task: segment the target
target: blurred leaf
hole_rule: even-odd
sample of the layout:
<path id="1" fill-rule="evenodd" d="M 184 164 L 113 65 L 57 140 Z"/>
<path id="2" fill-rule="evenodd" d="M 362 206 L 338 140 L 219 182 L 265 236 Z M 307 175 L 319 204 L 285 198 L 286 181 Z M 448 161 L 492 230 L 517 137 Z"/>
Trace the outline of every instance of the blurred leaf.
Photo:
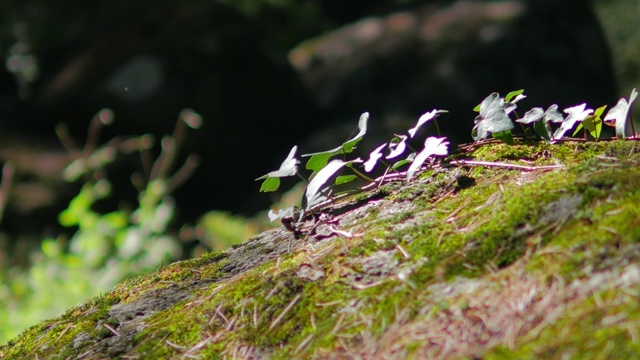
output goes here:
<path id="1" fill-rule="evenodd" d="M 202 125 L 203 120 L 201 115 L 196 112 L 192 109 L 188 108 L 184 108 L 180 113 L 179 116 L 190 128 L 195 129 L 199 129 Z"/>
<path id="2" fill-rule="evenodd" d="M 416 171 L 420 169 L 427 158 L 436 155 L 444 156 L 448 155 L 448 147 L 449 143 L 445 137 L 440 138 L 434 137 L 430 137 L 425 140 L 424 149 L 417 155 L 411 164 L 407 172 L 407 181 L 410 181 Z"/>
<path id="3" fill-rule="evenodd" d="M 395 142 L 392 140 L 393 141 L 389 144 L 389 148 L 392 150 L 391 151 L 386 157 L 386 159 L 392 159 L 398 156 L 399 156 L 405 151 L 406 147 L 406 141 L 408 137 L 404 135 L 395 135 L 397 136 L 393 139 L 399 141 Z"/>
<path id="4" fill-rule="evenodd" d="M 375 166 L 378 161 L 383 155 L 381 152 L 383 148 L 387 146 L 387 144 L 382 144 L 371 152 L 369 156 L 369 158 L 364 164 L 364 168 L 365 172 L 371 172 Z"/>
<path id="5" fill-rule="evenodd" d="M 95 200 L 93 193 L 93 184 L 87 183 L 82 188 L 78 194 L 70 202 L 67 208 L 60 213 L 58 219 L 59 223 L 63 226 L 68 227 L 76 226 L 80 223 L 81 217 L 89 211 Z"/>
<path id="6" fill-rule="evenodd" d="M 581 122 L 594 111 L 591 109 L 585 109 L 587 103 L 583 103 L 583 104 L 569 108 L 568 108 L 563 111 L 569 115 L 563 120 L 560 128 L 559 128 L 554 132 L 553 137 L 555 139 L 559 139 L 563 137 L 566 132 L 570 130 L 574 126 L 576 122 Z"/>
<path id="7" fill-rule="evenodd" d="M 61 255 L 63 253 L 61 248 L 59 244 L 56 240 L 52 239 L 46 239 L 42 242 L 41 247 L 42 251 L 45 256 L 52 259 L 57 257 Z"/>
<path id="8" fill-rule="evenodd" d="M 520 123 L 527 124 L 538 121 L 542 119 L 544 115 L 544 110 L 539 107 L 535 107 L 525 113 L 524 117 L 520 119 L 516 119 L 515 121 Z"/>
<path id="9" fill-rule="evenodd" d="M 120 229 L 124 228 L 129 225 L 128 216 L 124 213 L 120 211 L 115 211 L 104 215 L 102 218 L 109 226 L 115 229 Z"/>
<path id="10" fill-rule="evenodd" d="M 272 222 L 283 217 L 293 215 L 295 211 L 295 206 L 294 206 L 286 208 L 277 211 L 269 210 L 268 215 L 269 220 Z"/>
<path id="11" fill-rule="evenodd" d="M 611 126 L 615 126 L 616 130 L 616 136 L 620 138 L 625 138 L 626 134 L 626 127 L 628 115 L 631 108 L 637 97 L 638 93 L 634 87 L 631 92 L 630 97 L 628 103 L 625 98 L 620 99 L 618 103 L 612 108 L 608 112 L 604 119 L 605 124 Z"/>
<path id="12" fill-rule="evenodd" d="M 78 158 L 70 163 L 63 171 L 62 175 L 64 180 L 68 182 L 73 182 L 85 174 L 88 170 L 85 158 Z"/>
<path id="13" fill-rule="evenodd" d="M 234 215 L 224 211 L 209 211 L 199 220 L 199 227 L 204 230 L 204 241 L 212 248 L 218 250 L 224 249 L 232 245 L 246 240 L 257 233 L 257 227 L 248 220 L 242 216 Z"/>
<path id="14" fill-rule="evenodd" d="M 428 112 L 422 115 L 419 119 L 417 125 L 413 128 L 408 130 L 408 132 L 411 138 L 413 138 L 421 126 L 423 125 L 429 121 L 434 120 L 439 114 L 444 113 L 448 113 L 448 111 L 446 110 L 439 110 L 435 109 L 430 112 Z"/>
<path id="15" fill-rule="evenodd" d="M 544 118 L 546 122 L 550 121 L 556 123 L 561 123 L 564 119 L 563 115 L 558 111 L 558 106 L 557 104 L 553 104 L 545 111 Z"/>
<path id="16" fill-rule="evenodd" d="M 483 139 L 487 138 L 488 134 L 486 126 L 486 122 L 484 121 L 483 120 L 481 116 L 477 116 L 474 121 L 475 123 L 471 133 L 472 137 L 475 141 L 483 140 Z"/>
<path id="17" fill-rule="evenodd" d="M 395 170 L 402 166 L 412 162 L 415 157 L 415 153 L 412 153 L 411 159 L 409 159 L 409 158 L 398 161 L 397 162 L 393 164 L 391 168 Z"/>
<path id="18" fill-rule="evenodd" d="M 536 121 L 538 122 L 534 122 L 533 127 L 534 131 L 547 141 L 550 141 L 552 132 L 551 128 L 548 123 L 549 122 L 543 121 Z"/>

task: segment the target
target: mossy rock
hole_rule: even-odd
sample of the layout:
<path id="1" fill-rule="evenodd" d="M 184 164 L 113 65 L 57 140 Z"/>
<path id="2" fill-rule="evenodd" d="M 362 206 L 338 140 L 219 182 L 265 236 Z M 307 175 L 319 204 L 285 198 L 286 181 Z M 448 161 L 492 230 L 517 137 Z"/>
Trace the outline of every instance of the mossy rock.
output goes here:
<path id="1" fill-rule="evenodd" d="M 640 148 L 635 141 L 590 142 L 490 144 L 469 149 L 448 159 L 448 163 L 426 171 L 409 183 L 399 180 L 337 202 L 301 224 L 298 237 L 282 227 L 261 234 L 232 249 L 168 266 L 152 274 L 124 282 L 112 291 L 69 310 L 66 314 L 33 327 L 0 349 L 0 359 L 215 358 L 369 358 L 497 358 L 635 358 L 640 356 L 640 167 Z"/>

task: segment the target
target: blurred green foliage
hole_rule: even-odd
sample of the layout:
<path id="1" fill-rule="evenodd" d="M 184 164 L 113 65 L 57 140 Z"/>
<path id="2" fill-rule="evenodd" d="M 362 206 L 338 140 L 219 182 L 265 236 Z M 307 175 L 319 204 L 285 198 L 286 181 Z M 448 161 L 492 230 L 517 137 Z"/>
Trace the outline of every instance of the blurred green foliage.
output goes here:
<path id="1" fill-rule="evenodd" d="M 5 273 L 0 272 L 0 279 L 5 285 L 0 292 L 0 300 L 4 305 L 0 310 L 0 341 L 8 340 L 26 327 L 46 318 L 58 315 L 71 306 L 110 289 L 123 279 L 152 271 L 174 259 L 178 258 L 181 252 L 180 245 L 175 236 L 169 235 L 169 226 L 175 210 L 175 205 L 165 190 L 166 186 L 160 180 L 152 181 L 140 195 L 138 208 L 130 214 L 120 210 L 102 214 L 92 210 L 92 205 L 110 195 L 110 186 L 108 180 L 85 183 L 78 195 L 70 202 L 69 207 L 60 214 L 59 220 L 62 225 L 78 229 L 69 240 L 62 236 L 43 240 L 40 253 L 34 254 L 33 265 L 27 270 L 14 269 Z"/>
<path id="2" fill-rule="evenodd" d="M 70 237 L 63 234 L 42 241 L 39 251 L 33 253 L 30 268 L 0 269 L 0 321 L 0 343 L 9 340 L 27 327 L 47 318 L 59 315 L 66 309 L 112 288 L 125 279 L 155 270 L 159 267 L 184 257 L 185 244 L 181 239 L 176 213 L 176 204 L 170 194 L 188 178 L 197 164 L 197 159 L 190 155 L 183 166 L 174 171 L 176 156 L 188 127 L 197 128 L 200 122 L 199 115 L 189 109 L 181 112 L 174 134 L 162 138 L 162 150 L 145 175 L 135 174 L 131 177 L 138 189 L 137 203 L 133 207 L 106 211 L 96 211 L 113 194 L 111 181 L 104 176 L 104 168 L 117 160 L 117 155 L 135 150 L 148 159 L 153 142 L 148 135 L 131 138 L 118 138 L 99 146 L 89 140 L 82 150 L 69 146 L 70 151 L 78 155 L 65 171 L 65 176 L 69 181 L 81 180 L 83 184 L 79 192 L 59 215 L 58 220 L 61 225 L 75 231 Z M 251 225 L 249 221 L 220 212 L 211 212 L 204 216 L 188 240 L 199 238 L 204 246 L 195 249 L 221 249 L 243 240 L 264 228 L 264 226 Z M 88 138 L 95 140 L 101 128 L 113 122 L 113 112 L 104 108 L 93 118 Z M 73 144 L 65 127 L 58 127 L 64 144 Z"/>

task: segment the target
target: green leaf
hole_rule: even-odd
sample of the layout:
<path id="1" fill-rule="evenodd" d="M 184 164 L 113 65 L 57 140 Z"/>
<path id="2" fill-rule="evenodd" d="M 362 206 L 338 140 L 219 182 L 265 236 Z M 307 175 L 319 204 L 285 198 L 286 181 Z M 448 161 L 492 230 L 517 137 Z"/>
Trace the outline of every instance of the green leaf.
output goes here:
<path id="1" fill-rule="evenodd" d="M 498 139 L 507 144 L 511 145 L 515 144 L 512 135 L 511 130 L 504 130 L 506 131 L 496 132 L 492 133 L 492 136 L 497 139 Z"/>
<path id="2" fill-rule="evenodd" d="M 533 127 L 534 131 L 547 141 L 551 141 L 551 129 L 547 122 L 541 121 L 538 121 L 534 122 Z"/>
<path id="3" fill-rule="evenodd" d="M 275 191 L 279 188 L 280 184 L 280 179 L 277 177 L 267 177 L 263 182 L 260 189 L 260 192 L 271 192 Z"/>
<path id="4" fill-rule="evenodd" d="M 331 157 L 337 155 L 342 147 L 337 148 L 338 151 L 334 151 L 335 149 L 331 151 L 321 153 L 309 154 L 301 155 L 304 156 L 311 155 L 305 166 L 306 170 L 311 170 L 316 173 L 326 166 L 328 162 Z"/>
<path id="5" fill-rule="evenodd" d="M 588 119 L 591 117 L 591 116 L 587 118 L 584 118 L 586 119 L 582 121 L 584 122 L 582 123 L 581 123 L 577 126 L 575 131 L 573 132 L 572 136 L 575 137 L 583 127 L 583 123 Z"/>
<path id="6" fill-rule="evenodd" d="M 70 202 L 68 207 L 59 214 L 58 220 L 61 225 L 66 227 L 70 227 L 78 225 L 83 215 L 90 212 L 90 209 L 96 199 L 93 195 L 93 184 L 87 183 L 82 188 L 78 195 L 75 196 Z"/>
<path id="7" fill-rule="evenodd" d="M 53 239 L 45 239 L 47 240 L 43 241 L 41 246 L 42 252 L 45 256 L 51 259 L 58 257 L 58 256 L 63 254 L 61 247 L 57 241 Z"/>
<path id="8" fill-rule="evenodd" d="M 600 138 L 603 121 L 600 117 L 606 107 L 606 105 L 599 108 L 595 111 L 593 115 L 587 116 L 578 126 L 574 132 L 572 136 L 576 136 L 581 129 L 586 129 L 593 138 L 598 139 Z"/>
<path id="9" fill-rule="evenodd" d="M 480 104 L 475 107 L 473 109 L 474 112 L 479 112 L 481 107 L 481 104 Z"/>
<path id="10" fill-rule="evenodd" d="M 591 115 L 586 117 L 578 126 L 576 130 L 573 134 L 574 137 L 583 127 L 589 132 L 592 137 L 596 138 L 596 139 L 600 137 L 603 122 L 601 116 L 605 109 L 606 109 L 607 105 L 605 105 L 595 110 L 596 111 Z"/>
<path id="11" fill-rule="evenodd" d="M 413 159 L 402 159 L 404 160 L 397 161 L 397 162 L 393 164 L 391 168 L 395 170 L 402 166 L 412 162 Z M 415 153 L 411 153 L 414 155 L 415 155 Z"/>
<path id="12" fill-rule="evenodd" d="M 106 214 L 101 218 L 105 221 L 114 229 L 121 229 L 125 228 L 129 225 L 128 216 L 121 211 L 115 211 Z"/>
<path id="13" fill-rule="evenodd" d="M 523 94 L 524 90 L 525 89 L 519 89 L 521 90 L 512 91 L 507 94 L 504 99 L 505 99 L 505 102 L 510 102 L 511 99 L 516 96 Z"/>
<path id="14" fill-rule="evenodd" d="M 607 105 L 604 105 L 596 109 L 593 115 L 597 117 L 598 118 L 600 118 L 604 112 L 604 111 L 607 107 Z"/>
<path id="15" fill-rule="evenodd" d="M 347 183 L 352 181 L 356 179 L 358 177 L 355 175 L 342 175 L 344 176 L 340 176 L 336 177 L 335 181 L 335 185 L 339 185 Z"/>

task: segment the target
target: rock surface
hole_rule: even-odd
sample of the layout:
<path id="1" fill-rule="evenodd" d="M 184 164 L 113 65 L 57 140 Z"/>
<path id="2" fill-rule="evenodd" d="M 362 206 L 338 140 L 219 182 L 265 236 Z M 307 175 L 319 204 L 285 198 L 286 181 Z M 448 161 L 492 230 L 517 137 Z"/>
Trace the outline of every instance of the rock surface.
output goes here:
<path id="1" fill-rule="evenodd" d="M 340 200 L 322 210 L 321 221 L 308 216 L 299 226 L 297 236 L 282 227 L 262 233 L 227 251 L 211 253 L 199 259 L 172 264 L 152 274 L 126 281 L 110 292 L 69 310 L 61 317 L 40 323 L 0 348 L 1 359 L 44 358 L 51 359 L 166 358 L 306 358 L 329 359 L 360 358 L 372 359 L 437 358 L 605 358 L 612 354 L 622 358 L 634 358 L 640 354 L 638 289 L 640 285 L 640 215 L 637 205 L 640 200 L 640 154 L 635 140 L 591 142 L 571 141 L 555 144 L 519 141 L 517 145 L 489 144 L 466 148 L 434 168 L 426 170 L 409 183 L 397 180 Z"/>

